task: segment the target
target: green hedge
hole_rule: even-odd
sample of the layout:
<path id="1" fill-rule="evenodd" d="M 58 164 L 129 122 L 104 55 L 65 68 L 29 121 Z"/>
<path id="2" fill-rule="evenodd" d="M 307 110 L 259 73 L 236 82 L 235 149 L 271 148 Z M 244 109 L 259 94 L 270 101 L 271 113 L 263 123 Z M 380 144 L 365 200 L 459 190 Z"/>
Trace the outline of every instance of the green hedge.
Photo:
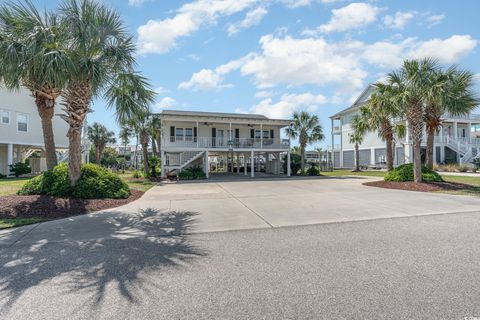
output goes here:
<path id="1" fill-rule="evenodd" d="M 58 165 L 54 168 L 28 181 L 18 193 L 20 195 L 25 195 L 42 194 L 54 196 L 84 198 L 88 199 L 99 198 L 128 198 L 130 191 L 128 185 L 117 175 L 100 166 L 93 164 L 84 164 L 81 169 L 81 176 L 74 188 L 70 187 L 68 176 L 68 166 L 65 162 Z"/>
<path id="2" fill-rule="evenodd" d="M 404 182 L 409 181 L 413 181 L 414 179 L 413 164 L 405 164 L 398 167 L 387 173 L 384 179 L 385 181 Z M 443 180 L 441 176 L 436 172 L 422 165 L 422 180 L 426 182 L 442 182 Z"/>
<path id="3" fill-rule="evenodd" d="M 201 167 L 193 167 L 182 170 L 178 175 L 179 180 L 188 180 L 205 179 L 206 175 Z"/>

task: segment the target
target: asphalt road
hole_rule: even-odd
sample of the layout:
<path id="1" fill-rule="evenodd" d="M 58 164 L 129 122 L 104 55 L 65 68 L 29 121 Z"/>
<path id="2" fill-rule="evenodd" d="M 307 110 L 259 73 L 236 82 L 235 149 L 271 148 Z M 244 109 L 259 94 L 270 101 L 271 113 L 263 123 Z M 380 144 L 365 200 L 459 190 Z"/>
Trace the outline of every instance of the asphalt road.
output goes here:
<path id="1" fill-rule="evenodd" d="M 94 239 L 78 239 L 8 245 L 0 248 L 0 318 L 5 319 L 291 319 L 463 319 L 467 317 L 480 317 L 480 213 L 464 213 L 408 217 L 280 228 L 189 234 L 193 219 L 189 214 L 175 213 L 153 221 L 147 215 L 128 221 L 143 233 Z"/>

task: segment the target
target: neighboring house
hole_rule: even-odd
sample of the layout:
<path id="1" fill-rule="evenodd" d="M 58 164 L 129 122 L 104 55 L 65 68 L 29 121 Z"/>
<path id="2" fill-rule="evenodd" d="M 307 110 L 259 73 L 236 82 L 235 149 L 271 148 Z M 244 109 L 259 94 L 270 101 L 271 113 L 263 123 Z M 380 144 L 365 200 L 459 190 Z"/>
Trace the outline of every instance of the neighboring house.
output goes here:
<path id="1" fill-rule="evenodd" d="M 225 164 L 226 171 L 254 175 L 256 171 L 264 170 L 269 174 L 282 174 L 281 154 L 288 153 L 287 162 L 290 162 L 290 144 L 288 139 L 281 138 L 281 129 L 290 126 L 291 120 L 270 119 L 262 115 L 227 113 L 181 111 L 164 110 L 160 115 L 162 123 L 162 153 L 163 157 L 162 176 L 166 176 L 171 173 L 180 171 L 190 166 L 202 166 L 208 178 L 210 170 L 214 171 L 220 163 Z M 285 174 L 290 175 L 288 164 Z"/>
<path id="2" fill-rule="evenodd" d="M 435 137 L 434 150 L 434 163 L 438 164 L 445 163 L 471 163 L 474 158 L 480 157 L 480 115 L 471 114 L 463 117 L 453 117 L 445 114 L 442 128 Z M 367 101 L 372 93 L 373 88 L 370 84 L 351 106 L 330 117 L 332 125 L 333 164 L 335 168 L 353 168 L 355 164 L 354 144 L 350 143 L 350 135 L 353 131 L 351 127 L 351 122 L 354 115 L 358 113 L 359 107 Z M 359 148 L 359 161 L 361 166 L 384 166 L 386 162 L 386 151 L 385 142 L 379 138 L 377 132 L 368 132 Z M 408 137 L 401 139 L 396 138 L 394 166 L 412 162 L 412 145 Z M 423 160 L 426 148 L 426 137 L 424 133 L 422 145 L 422 158 Z"/>
<path id="3" fill-rule="evenodd" d="M 46 161 L 44 151 L 43 132 L 40 118 L 32 95 L 27 90 L 20 90 L 15 92 L 11 92 L 4 89 L 0 89 L 0 173 L 5 174 L 9 174 L 9 165 L 18 162 L 24 161 L 29 157 L 35 153 L 39 157 L 31 158 L 30 163 L 33 173 L 37 173 L 46 170 Z M 56 147 L 59 161 L 64 161 L 68 160 L 68 140 L 67 136 L 68 126 L 66 122 L 57 115 L 53 116 L 53 128 Z M 57 103 L 57 113 L 60 113 L 60 107 Z"/>

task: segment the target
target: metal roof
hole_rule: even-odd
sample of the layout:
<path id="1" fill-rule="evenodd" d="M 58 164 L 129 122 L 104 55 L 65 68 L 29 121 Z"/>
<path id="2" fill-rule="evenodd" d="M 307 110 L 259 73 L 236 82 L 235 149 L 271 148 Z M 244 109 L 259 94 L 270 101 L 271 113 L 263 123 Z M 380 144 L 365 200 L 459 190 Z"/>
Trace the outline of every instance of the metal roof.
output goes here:
<path id="1" fill-rule="evenodd" d="M 286 121 L 291 121 L 287 119 L 271 119 L 263 115 L 255 114 L 232 113 L 212 112 L 191 111 L 177 110 L 164 110 L 158 114 L 162 115 L 171 116 L 178 116 L 201 117 L 209 117 L 231 119 L 242 119 L 263 120 Z"/>

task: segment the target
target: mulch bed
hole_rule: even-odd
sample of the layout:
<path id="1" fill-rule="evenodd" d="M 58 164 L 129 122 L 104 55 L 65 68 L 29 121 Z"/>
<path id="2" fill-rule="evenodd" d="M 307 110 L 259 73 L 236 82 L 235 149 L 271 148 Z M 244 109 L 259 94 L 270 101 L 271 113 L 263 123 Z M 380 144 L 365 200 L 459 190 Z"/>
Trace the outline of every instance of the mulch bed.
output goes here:
<path id="1" fill-rule="evenodd" d="M 28 217 L 33 217 L 47 219 L 54 219 L 72 216 L 121 206 L 138 199 L 143 195 L 143 191 L 131 190 L 131 194 L 129 198 L 125 199 L 89 199 L 65 198 L 42 195 L 21 196 L 15 195 L 0 197 L 0 217 L 5 218 Z"/>
<path id="2" fill-rule="evenodd" d="M 476 188 L 467 184 L 448 182 L 433 182 L 429 183 L 421 182 L 423 183 L 405 182 L 376 181 L 371 182 L 367 182 L 362 185 L 391 189 L 397 189 L 411 191 L 425 192 L 448 191 L 472 189 Z"/>

